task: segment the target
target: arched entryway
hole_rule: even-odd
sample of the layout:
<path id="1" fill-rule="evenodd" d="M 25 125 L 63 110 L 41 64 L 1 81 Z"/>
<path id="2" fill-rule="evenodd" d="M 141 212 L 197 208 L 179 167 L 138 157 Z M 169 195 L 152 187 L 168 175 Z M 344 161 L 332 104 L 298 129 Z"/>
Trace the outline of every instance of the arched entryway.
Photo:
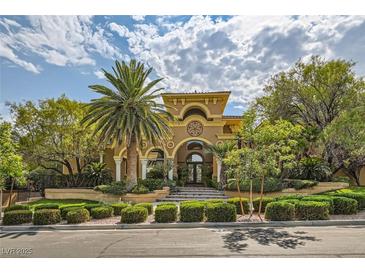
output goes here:
<path id="1" fill-rule="evenodd" d="M 197 139 L 190 139 L 180 145 L 176 152 L 174 159 L 174 163 L 176 167 L 176 174 L 180 185 L 199 186 L 203 186 L 208 184 L 208 180 L 212 180 L 213 168 L 213 155 L 207 152 L 207 145 L 204 141 Z"/>

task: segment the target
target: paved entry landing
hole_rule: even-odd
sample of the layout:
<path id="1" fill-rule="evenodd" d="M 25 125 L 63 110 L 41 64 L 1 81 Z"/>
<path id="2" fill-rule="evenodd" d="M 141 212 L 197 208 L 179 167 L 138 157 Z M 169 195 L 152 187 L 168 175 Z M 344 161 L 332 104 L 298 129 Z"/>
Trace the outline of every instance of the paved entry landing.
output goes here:
<path id="1" fill-rule="evenodd" d="M 229 196 L 225 196 L 223 191 L 220 191 L 213 188 L 205 187 L 197 187 L 193 186 L 195 187 L 178 187 L 173 191 L 171 191 L 169 195 L 164 198 L 158 200 L 158 201 L 163 202 L 177 202 L 189 200 L 199 200 L 220 199 L 227 199 L 228 197 Z"/>

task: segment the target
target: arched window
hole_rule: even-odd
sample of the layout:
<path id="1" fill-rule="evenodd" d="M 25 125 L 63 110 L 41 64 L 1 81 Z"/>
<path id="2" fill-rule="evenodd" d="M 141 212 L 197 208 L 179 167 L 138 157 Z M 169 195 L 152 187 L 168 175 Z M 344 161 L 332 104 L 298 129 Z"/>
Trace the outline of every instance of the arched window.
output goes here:
<path id="1" fill-rule="evenodd" d="M 187 162 L 190 163 L 202 163 L 203 161 L 203 159 L 201 155 L 197 153 L 193 153 L 189 155 L 187 159 Z"/>
<path id="2" fill-rule="evenodd" d="M 183 117 L 183 121 L 184 120 L 188 117 L 194 115 L 198 115 L 204 117 L 206 120 L 207 118 L 207 117 L 205 113 L 205 112 L 198 108 L 192 108 L 190 109 L 186 112 L 185 113 Z"/>
<path id="3" fill-rule="evenodd" d="M 202 150 L 203 148 L 203 142 L 201 141 L 190 141 L 188 142 L 187 143 L 187 150 Z"/>

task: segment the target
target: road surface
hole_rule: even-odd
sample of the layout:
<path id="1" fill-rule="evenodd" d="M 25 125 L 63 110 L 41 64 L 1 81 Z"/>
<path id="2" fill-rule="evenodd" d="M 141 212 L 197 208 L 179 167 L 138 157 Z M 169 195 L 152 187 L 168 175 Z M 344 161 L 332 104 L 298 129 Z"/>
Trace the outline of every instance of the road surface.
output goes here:
<path id="1" fill-rule="evenodd" d="M 76 258 L 83 257 L 365 257 L 365 226 L 347 226 L 333 227 L 301 227 L 279 228 L 231 228 L 209 229 L 205 228 L 187 229 L 106 230 L 102 231 L 54 231 L 22 232 L 0 232 L 0 257 L 72 257 Z"/>

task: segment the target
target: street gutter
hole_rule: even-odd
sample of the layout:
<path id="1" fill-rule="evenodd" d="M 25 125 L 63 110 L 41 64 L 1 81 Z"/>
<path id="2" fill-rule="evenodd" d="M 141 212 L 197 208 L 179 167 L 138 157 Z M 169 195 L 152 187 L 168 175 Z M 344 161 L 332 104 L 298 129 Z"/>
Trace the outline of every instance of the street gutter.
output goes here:
<path id="1" fill-rule="evenodd" d="M 210 223 L 174 223 L 132 224 L 99 224 L 61 225 L 28 225 L 6 226 L 0 226 L 0 232 L 25 231 L 51 231 L 74 230 L 114 230 L 137 229 L 172 229 L 205 228 L 222 228 L 226 227 L 235 228 L 244 228 L 267 227 L 285 227 L 308 226 L 330 226 L 365 225 L 365 219 L 360 219 L 356 220 L 326 220 L 304 221 L 281 221 L 259 222 L 250 222 L 252 223 L 243 222 Z"/>

